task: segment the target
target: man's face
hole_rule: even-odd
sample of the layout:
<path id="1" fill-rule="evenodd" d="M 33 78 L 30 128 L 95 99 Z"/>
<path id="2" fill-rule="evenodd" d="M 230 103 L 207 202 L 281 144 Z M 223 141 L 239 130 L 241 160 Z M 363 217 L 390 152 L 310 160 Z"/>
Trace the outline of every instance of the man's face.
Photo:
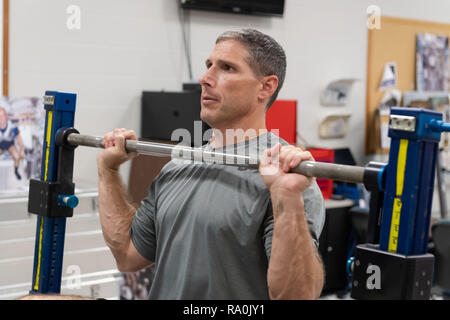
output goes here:
<path id="1" fill-rule="evenodd" d="M 201 108 L 201 119 L 214 128 L 221 127 L 230 127 L 237 119 L 241 119 L 247 115 L 251 114 L 258 105 L 258 92 L 261 86 L 261 82 L 251 69 L 247 62 L 248 51 L 245 47 L 235 40 L 225 40 L 218 43 L 213 50 L 206 62 L 207 70 L 199 80 L 202 87 Z"/>

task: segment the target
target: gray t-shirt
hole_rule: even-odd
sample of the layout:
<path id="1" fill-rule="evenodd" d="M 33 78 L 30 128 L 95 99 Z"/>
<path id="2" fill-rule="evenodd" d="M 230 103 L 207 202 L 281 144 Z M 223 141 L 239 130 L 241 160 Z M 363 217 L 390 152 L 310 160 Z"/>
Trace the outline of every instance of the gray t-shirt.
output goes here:
<path id="1" fill-rule="evenodd" d="M 268 299 L 267 272 L 271 248 L 273 228 L 273 214 L 270 195 L 258 170 L 244 167 L 229 166 L 172 160 L 161 171 L 151 185 L 147 196 L 142 202 L 134 217 L 131 228 L 131 239 L 138 252 L 147 259 L 155 262 L 155 275 L 148 299 Z M 323 199 L 320 189 L 315 182 L 303 194 L 306 216 L 312 239 L 316 246 L 323 226 L 325 217 Z M 260 155 L 275 142 L 287 143 L 271 133 L 267 133 L 255 138 L 236 144 L 213 150 L 217 152 L 232 153 L 243 155 Z M 202 148 L 212 150 L 209 144 Z"/>

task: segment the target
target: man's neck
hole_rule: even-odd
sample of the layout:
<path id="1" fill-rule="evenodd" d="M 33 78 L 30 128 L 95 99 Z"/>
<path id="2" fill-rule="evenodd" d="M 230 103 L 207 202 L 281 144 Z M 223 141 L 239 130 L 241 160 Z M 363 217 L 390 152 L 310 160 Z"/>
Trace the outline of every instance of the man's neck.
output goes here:
<path id="1" fill-rule="evenodd" d="M 210 144 L 212 148 L 217 148 L 235 144 L 248 140 L 255 138 L 263 134 L 268 133 L 265 124 L 265 119 L 257 119 L 257 121 L 250 122 L 241 120 L 228 125 L 223 127 L 217 127 L 213 128 L 213 134 L 211 139 Z"/>

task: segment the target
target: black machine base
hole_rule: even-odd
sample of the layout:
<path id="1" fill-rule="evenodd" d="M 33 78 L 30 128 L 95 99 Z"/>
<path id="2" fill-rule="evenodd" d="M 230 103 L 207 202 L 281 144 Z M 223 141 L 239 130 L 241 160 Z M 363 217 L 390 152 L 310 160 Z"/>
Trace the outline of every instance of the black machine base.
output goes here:
<path id="1" fill-rule="evenodd" d="M 351 297 L 355 299 L 370 300 L 378 299 L 383 300 L 425 300 L 430 298 L 430 293 L 432 284 L 434 263 L 434 255 L 428 254 L 407 256 L 379 250 L 378 245 L 368 244 L 356 246 L 354 254 L 354 264 Z"/>

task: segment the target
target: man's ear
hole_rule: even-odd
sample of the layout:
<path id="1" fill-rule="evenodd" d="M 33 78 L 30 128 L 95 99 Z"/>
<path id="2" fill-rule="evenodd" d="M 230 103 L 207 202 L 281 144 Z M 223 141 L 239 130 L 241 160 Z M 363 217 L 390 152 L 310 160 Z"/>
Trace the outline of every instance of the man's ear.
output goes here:
<path id="1" fill-rule="evenodd" d="M 262 100 L 270 99 L 270 97 L 274 94 L 278 87 L 278 77 L 275 75 L 271 75 L 269 76 L 264 76 L 261 80 L 261 84 L 262 84 L 258 97 Z"/>

